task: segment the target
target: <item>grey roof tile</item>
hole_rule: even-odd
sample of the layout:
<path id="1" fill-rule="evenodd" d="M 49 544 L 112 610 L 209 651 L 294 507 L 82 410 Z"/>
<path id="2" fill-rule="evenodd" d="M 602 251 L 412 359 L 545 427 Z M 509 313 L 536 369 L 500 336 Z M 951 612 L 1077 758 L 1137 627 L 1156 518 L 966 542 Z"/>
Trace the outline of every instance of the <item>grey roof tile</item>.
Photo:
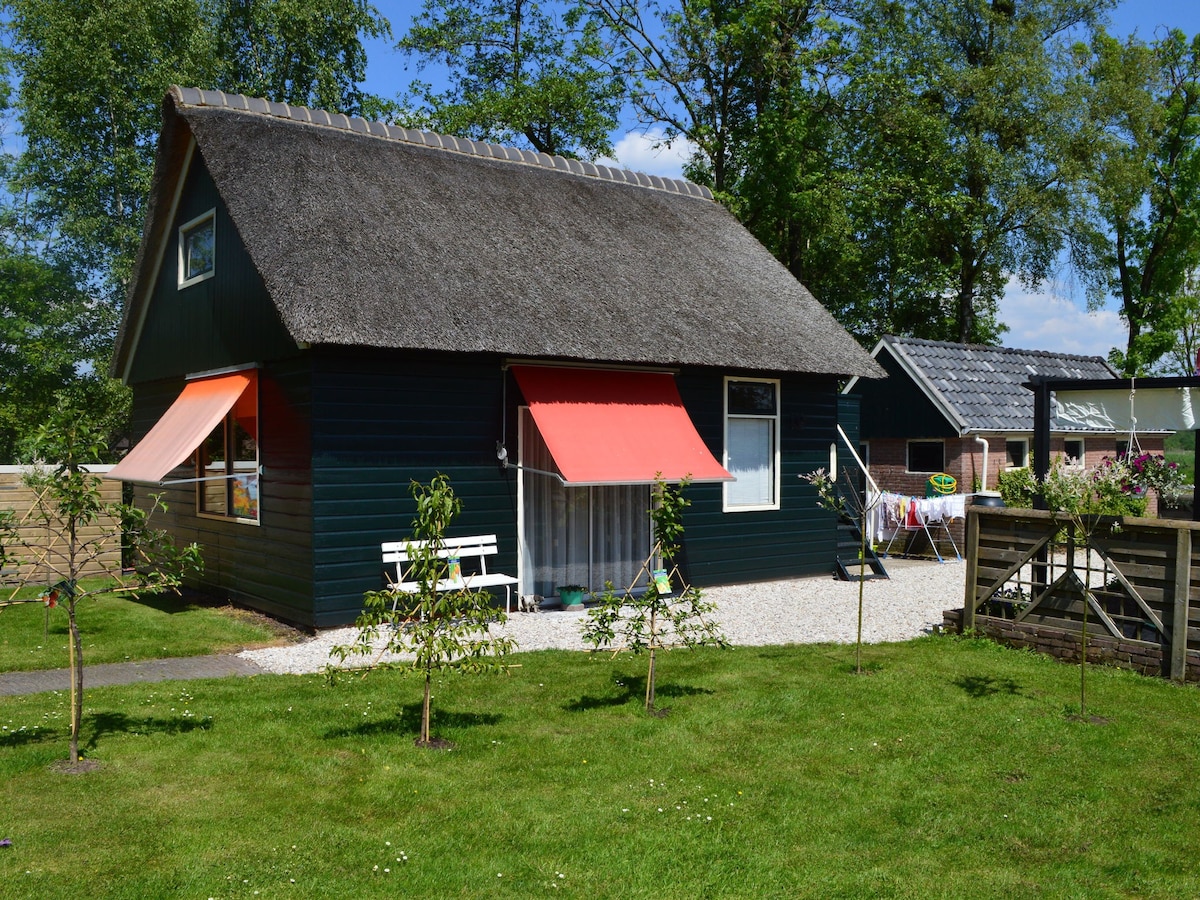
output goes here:
<path id="1" fill-rule="evenodd" d="M 1034 376 L 1080 379 L 1117 378 L 1117 373 L 1100 357 L 896 337 L 888 335 L 883 338 L 876 350 L 876 356 L 886 348 L 909 372 L 920 387 L 945 411 L 959 420 L 955 425 L 970 431 L 1032 431 L 1034 393 L 1023 386 Z"/>

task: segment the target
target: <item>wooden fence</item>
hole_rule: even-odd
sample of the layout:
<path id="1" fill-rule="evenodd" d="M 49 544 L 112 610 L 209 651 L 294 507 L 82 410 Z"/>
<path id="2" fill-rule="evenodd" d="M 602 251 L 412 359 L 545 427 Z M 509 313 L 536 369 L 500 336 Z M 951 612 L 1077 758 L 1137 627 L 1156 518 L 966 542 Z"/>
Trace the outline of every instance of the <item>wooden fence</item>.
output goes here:
<path id="1" fill-rule="evenodd" d="M 1200 681 L 1200 548 L 1196 539 L 1200 524 L 1186 521 L 1138 518 L 1104 519 L 1086 536 L 1073 534 L 1069 521 L 1046 511 L 971 507 L 967 514 L 965 595 L 960 627 L 975 629 L 1008 644 L 1048 652 L 1065 659 L 1079 660 L 1085 637 L 1089 661 L 1105 662 L 1182 680 Z"/>
<path id="2" fill-rule="evenodd" d="M 62 578 L 53 569 L 58 568 L 56 554 L 62 549 L 62 542 L 53 532 L 34 520 L 33 510 L 36 498 L 34 492 L 22 482 L 24 467 L 0 466 L 0 510 L 13 510 L 22 546 L 8 548 L 17 558 L 16 563 L 2 572 L 3 588 L 0 592 L 0 602 L 10 599 L 17 583 L 53 584 Z M 96 540 L 107 534 L 115 535 L 97 562 L 84 570 L 85 575 L 99 574 L 120 565 L 119 523 L 111 519 L 103 519 L 86 529 L 81 536 L 83 540 Z M 100 484 L 103 502 L 120 502 L 122 482 L 105 480 Z M 103 473 L 112 466 L 94 466 L 91 471 Z"/>

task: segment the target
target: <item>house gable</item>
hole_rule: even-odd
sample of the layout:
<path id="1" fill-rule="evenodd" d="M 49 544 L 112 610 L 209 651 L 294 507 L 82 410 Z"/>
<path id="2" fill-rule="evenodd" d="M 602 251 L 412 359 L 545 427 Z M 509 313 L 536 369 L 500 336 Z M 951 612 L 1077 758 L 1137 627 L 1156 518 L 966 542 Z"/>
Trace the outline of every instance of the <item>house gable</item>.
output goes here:
<path id="1" fill-rule="evenodd" d="M 893 438 L 950 438 L 958 435 L 958 430 L 916 381 L 902 363 L 887 349 L 880 349 L 876 355 L 876 360 L 888 374 L 887 378 L 879 380 L 862 380 L 851 386 L 853 393 L 861 397 L 861 440 Z"/>
<path id="2" fill-rule="evenodd" d="M 170 226 L 160 231 L 156 276 L 136 325 L 138 332 L 126 379 L 130 384 L 278 358 L 297 353 L 298 347 L 284 329 L 200 154 L 193 152 L 182 179 Z M 180 227 L 211 212 L 214 217 L 215 246 L 213 276 L 181 288 L 179 237 Z"/>
<path id="3" fill-rule="evenodd" d="M 1102 358 L 1039 351 L 885 336 L 872 353 L 895 376 L 888 382 L 903 380 L 920 392 L 956 434 L 1020 432 L 1033 433 L 1033 392 L 1025 386 L 1036 377 L 1091 380 L 1116 378 L 1116 374 Z M 879 437 L 916 437 L 916 424 L 902 428 L 907 412 L 894 404 L 874 411 L 891 431 Z M 908 389 L 892 396 L 890 385 L 875 385 L 854 381 L 846 389 L 865 396 L 885 396 L 894 401 L 907 395 Z M 876 424 L 867 421 L 867 409 L 864 405 L 864 433 L 875 433 Z M 919 415 L 922 408 L 918 403 L 913 410 Z"/>

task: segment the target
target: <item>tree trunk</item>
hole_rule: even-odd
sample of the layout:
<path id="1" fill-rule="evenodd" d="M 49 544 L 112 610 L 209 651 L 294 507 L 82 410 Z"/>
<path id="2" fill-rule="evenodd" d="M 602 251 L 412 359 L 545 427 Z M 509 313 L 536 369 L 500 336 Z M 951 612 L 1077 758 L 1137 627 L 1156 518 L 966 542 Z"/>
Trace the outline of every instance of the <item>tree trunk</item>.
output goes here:
<path id="1" fill-rule="evenodd" d="M 423 702 L 421 724 L 420 743 L 426 746 L 430 740 L 430 719 L 431 697 L 431 672 L 429 668 L 426 668 L 425 676 Z"/>
<path id="2" fill-rule="evenodd" d="M 656 651 L 652 645 L 649 652 L 649 661 L 647 678 L 646 701 L 646 709 L 647 713 L 653 712 L 655 703 Z"/>
<path id="3" fill-rule="evenodd" d="M 69 661 L 71 688 L 70 707 L 70 764 L 75 765 L 79 760 L 79 735 L 81 726 L 83 699 L 83 676 L 81 636 L 77 625 L 75 600 L 71 599 L 68 603 L 69 633 Z"/>
<path id="4" fill-rule="evenodd" d="M 650 616 L 649 659 L 647 676 L 646 695 L 645 700 L 647 713 L 653 712 L 654 707 L 656 690 L 655 686 L 656 670 L 657 624 L 657 605 L 661 598 L 657 595 L 657 589 L 652 583 L 648 590 L 655 591 L 655 597 Z"/>

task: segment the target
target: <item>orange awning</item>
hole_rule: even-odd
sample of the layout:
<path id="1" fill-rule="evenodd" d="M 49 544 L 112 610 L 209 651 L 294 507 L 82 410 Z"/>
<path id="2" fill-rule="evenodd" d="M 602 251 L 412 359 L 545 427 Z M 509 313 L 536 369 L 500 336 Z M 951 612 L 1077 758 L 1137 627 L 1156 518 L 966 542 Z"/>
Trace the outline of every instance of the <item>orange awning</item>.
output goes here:
<path id="1" fill-rule="evenodd" d="M 565 483 L 575 485 L 652 483 L 660 476 L 671 483 L 686 477 L 695 482 L 734 480 L 709 451 L 684 408 L 672 374 L 659 373 L 518 365 L 511 367 L 539 431 Z"/>
<path id="2" fill-rule="evenodd" d="M 238 402 L 248 389 L 256 384 L 256 370 L 245 370 L 188 382 L 180 395 L 148 433 L 105 477 L 124 481 L 160 483 L 166 474 L 186 460 Z"/>

